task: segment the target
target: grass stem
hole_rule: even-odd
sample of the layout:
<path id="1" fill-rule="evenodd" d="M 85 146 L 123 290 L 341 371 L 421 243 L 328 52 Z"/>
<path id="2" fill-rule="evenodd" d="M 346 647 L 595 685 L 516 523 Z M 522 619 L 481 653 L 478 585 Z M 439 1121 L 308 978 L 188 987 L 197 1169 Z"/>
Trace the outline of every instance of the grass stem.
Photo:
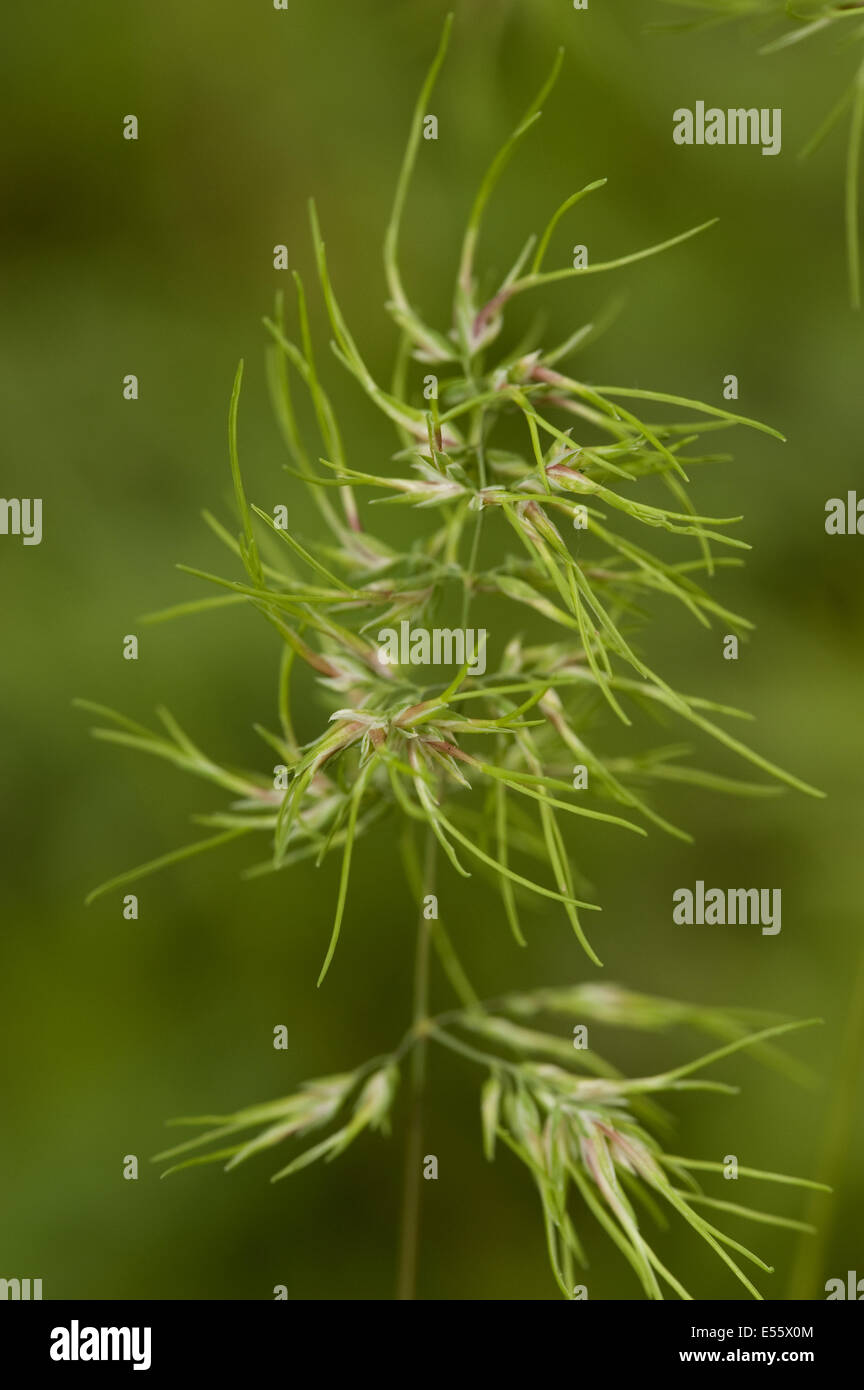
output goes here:
<path id="1" fill-rule="evenodd" d="M 418 1035 L 418 1040 L 412 1050 L 410 1076 L 410 1113 L 406 1144 L 397 1297 L 398 1301 L 413 1301 L 416 1297 L 418 1246 L 420 1230 L 423 1133 L 423 1099 L 425 1089 L 427 1042 L 422 1030 L 428 1016 L 429 990 L 430 921 L 425 917 L 421 900 L 416 941 L 413 986 L 412 1028 Z M 424 872 L 424 893 L 433 893 L 436 862 L 436 842 L 431 827 L 427 830 Z"/>

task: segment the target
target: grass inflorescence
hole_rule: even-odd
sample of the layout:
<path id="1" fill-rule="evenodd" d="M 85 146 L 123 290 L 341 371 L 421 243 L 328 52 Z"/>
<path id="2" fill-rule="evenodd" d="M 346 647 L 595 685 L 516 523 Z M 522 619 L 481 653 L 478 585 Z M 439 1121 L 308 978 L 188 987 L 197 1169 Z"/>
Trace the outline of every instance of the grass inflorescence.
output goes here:
<path id="1" fill-rule="evenodd" d="M 225 806 L 197 817 L 209 835 L 101 884 L 90 900 L 183 859 L 252 835 L 269 847 L 250 873 L 284 870 L 305 859 L 338 862 L 333 924 L 318 981 L 325 978 L 350 911 L 350 869 L 358 842 L 379 820 L 397 820 L 407 875 L 417 901 L 430 892 L 429 867 L 435 856 L 461 877 L 479 869 L 495 883 L 514 939 L 524 945 L 523 904 L 540 898 L 558 905 L 592 963 L 601 964 L 584 921 L 599 905 L 585 899 L 566 828 L 589 820 L 626 835 L 658 831 L 690 839 L 653 804 L 652 788 L 680 784 L 749 797 L 789 786 L 819 795 L 729 732 L 725 723 L 743 712 L 673 688 L 647 661 L 637 637 L 655 599 L 673 599 L 698 623 L 745 636 L 751 624 L 721 604 L 705 583 L 748 548 L 731 530 L 740 516 L 702 516 L 690 498 L 690 472 L 723 456 L 708 451 L 715 434 L 740 425 L 780 438 L 776 430 L 723 408 L 662 391 L 592 383 L 568 364 L 599 329 L 588 323 L 551 348 L 530 341 L 500 348 L 511 303 L 552 283 L 615 270 L 673 247 L 705 229 L 707 222 L 652 246 L 573 268 L 556 266 L 550 252 L 559 221 L 606 182 L 598 178 L 564 199 L 503 279 L 481 293 L 477 257 L 488 202 L 514 148 L 534 127 L 561 61 L 491 164 L 469 214 L 448 327 L 423 317 L 404 286 L 399 235 L 426 106 L 447 45 L 450 22 L 417 104 L 383 249 L 389 312 L 398 330 L 393 379 L 385 386 L 373 377 L 340 307 L 314 203 L 309 218 L 318 277 L 332 332 L 332 354 L 396 431 L 392 463 L 376 472 L 344 438 L 315 353 L 303 280 L 295 271 L 296 327 L 291 331 L 283 295 L 266 321 L 268 379 L 293 478 L 315 501 L 321 532 L 304 541 L 248 499 L 239 460 L 238 421 L 243 365 L 238 368 L 229 406 L 229 457 L 240 532 L 204 515 L 237 567 L 227 576 L 186 568 L 219 591 L 152 616 L 156 622 L 231 605 L 255 610 L 275 631 L 281 645 L 277 731 L 258 729 L 277 766 L 238 771 L 213 760 L 163 708 L 157 731 L 96 704 L 97 737 L 159 757 L 223 790 Z M 686 1160 L 667 1155 L 651 1133 L 666 1123 L 654 1095 L 721 1083 L 694 1081 L 691 1072 L 749 1045 L 776 1061 L 769 1039 L 795 1025 L 778 1023 L 749 1035 L 738 1018 L 593 985 L 481 1003 L 441 922 L 423 926 L 460 1003 L 454 1012 L 429 1018 L 421 953 L 412 1028 L 393 1053 L 348 1073 L 310 1081 L 284 1100 L 205 1120 L 206 1133 L 161 1156 L 177 1166 L 226 1159 L 228 1168 L 283 1141 L 330 1130 L 275 1175 L 339 1154 L 366 1129 L 387 1129 L 403 1063 L 435 1043 L 486 1069 L 481 1106 L 485 1152 L 506 1144 L 526 1166 L 539 1190 L 552 1269 L 568 1298 L 583 1250 L 567 1200 L 575 1192 L 632 1265 L 647 1295 L 658 1297 L 663 1281 L 680 1297 L 690 1297 L 645 1241 L 631 1197 L 672 1208 L 711 1245 L 754 1295 L 756 1290 L 729 1251 L 762 1263 L 711 1223 L 700 1208 L 743 1210 L 702 1193 Z M 447 682 L 430 669 L 385 661 L 374 633 L 403 619 L 430 624 L 443 586 L 459 591 L 463 626 L 479 601 L 509 605 L 513 621 L 483 674 L 465 665 Z M 689 1021 L 725 1040 L 709 1057 L 659 1075 L 627 1079 L 601 1058 L 535 1026 L 533 1014 L 609 1020 L 650 1031 Z M 690 765 L 688 744 L 612 756 L 600 752 L 590 733 L 604 709 L 624 725 L 652 711 L 716 742 L 755 768 L 763 780 L 738 780 Z M 413 508 L 424 529 L 420 541 L 398 549 L 371 530 L 361 496 Z M 297 664 L 312 671 L 328 710 L 317 736 L 301 743 L 294 723 Z M 298 388 L 307 393 L 320 440 L 311 444 L 295 403 Z M 657 554 L 649 539 L 661 531 L 689 549 L 672 561 Z M 429 399 L 409 377 L 412 361 L 437 380 Z M 481 566 L 481 543 L 491 533 L 504 557 Z M 573 763 L 587 769 L 588 785 L 574 794 Z M 525 623 L 554 632 L 547 640 L 522 637 Z"/>
<path id="2" fill-rule="evenodd" d="M 763 1297 L 741 1265 L 746 1261 L 769 1275 L 774 1269 L 708 1218 L 714 1213 L 808 1233 L 805 1223 L 705 1193 L 695 1173 L 723 1174 L 723 1163 L 669 1154 L 654 1132 L 668 1139 L 669 1119 L 654 1097 L 695 1088 L 733 1095 L 736 1088 L 693 1075 L 742 1048 L 769 1048 L 771 1039 L 817 1021 L 775 1023 L 751 1032 L 736 1012 L 695 1008 L 609 986 L 580 986 L 511 996 L 427 1018 L 408 1032 L 393 1054 L 374 1058 L 352 1072 L 311 1080 L 285 1099 L 220 1116 L 204 1116 L 175 1121 L 204 1131 L 155 1157 L 168 1165 L 163 1174 L 220 1161 L 228 1171 L 252 1157 L 293 1140 L 314 1140 L 271 1176 L 275 1183 L 317 1161 L 335 1159 L 365 1130 L 387 1130 L 404 1060 L 423 1038 L 453 1051 L 486 1073 L 480 1092 L 480 1123 L 484 1153 L 491 1162 L 501 1144 L 515 1154 L 531 1175 L 539 1196 L 550 1264 L 562 1295 L 575 1297 L 577 1268 L 587 1266 L 584 1242 L 574 1223 L 571 1198 L 574 1194 L 632 1267 L 646 1296 L 661 1300 L 664 1285 L 682 1300 L 693 1296 L 664 1264 L 645 1234 L 642 1209 L 661 1232 L 673 1212 L 710 1246 L 754 1299 Z M 730 1040 L 703 1057 L 660 1073 L 628 1079 L 600 1055 L 536 1025 L 537 1016 L 589 1019 L 659 1032 L 684 1023 Z M 827 1191 L 820 1183 L 767 1171 L 740 1167 L 737 1178 Z"/>

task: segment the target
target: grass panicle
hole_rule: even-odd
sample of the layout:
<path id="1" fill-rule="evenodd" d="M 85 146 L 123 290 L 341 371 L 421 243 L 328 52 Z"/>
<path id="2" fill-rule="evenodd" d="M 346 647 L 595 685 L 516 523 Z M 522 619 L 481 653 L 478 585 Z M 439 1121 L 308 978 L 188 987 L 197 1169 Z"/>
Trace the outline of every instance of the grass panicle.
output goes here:
<path id="1" fill-rule="evenodd" d="M 165 1176 L 189 1167 L 218 1162 L 228 1171 L 271 1148 L 295 1143 L 299 1150 L 271 1176 L 275 1183 L 316 1162 L 335 1159 L 366 1130 L 387 1132 L 402 1072 L 422 1039 L 446 1048 L 486 1073 L 480 1092 L 480 1136 L 485 1157 L 493 1162 L 500 1147 L 511 1151 L 527 1170 L 539 1196 L 551 1272 L 564 1298 L 577 1297 L 578 1270 L 587 1268 L 588 1257 L 572 1213 L 579 1204 L 619 1249 L 648 1299 L 694 1297 L 663 1264 L 646 1233 L 653 1226 L 661 1236 L 670 1215 L 680 1218 L 713 1249 L 752 1298 L 764 1296 L 742 1266 L 746 1262 L 768 1276 L 774 1269 L 701 1210 L 735 1221 L 812 1232 L 807 1223 L 705 1192 L 693 1173 L 722 1174 L 723 1164 L 667 1152 L 669 1119 L 650 1097 L 694 1087 L 733 1095 L 736 1089 L 721 1082 L 691 1077 L 736 1052 L 768 1048 L 770 1040 L 820 1021 L 778 1022 L 750 1031 L 739 1012 L 704 1009 L 617 989 L 579 986 L 480 1002 L 423 1020 L 411 1028 L 391 1055 L 373 1058 L 354 1072 L 309 1081 L 286 1099 L 220 1116 L 203 1116 L 174 1122 L 202 1131 L 155 1156 Z M 513 1022 L 513 1017 L 557 1017 L 598 1018 L 655 1033 L 684 1023 L 733 1040 L 694 1061 L 646 1077 L 626 1078 L 607 1059 L 588 1049 L 576 1049 L 563 1032 Z M 752 1181 L 828 1191 L 812 1180 L 741 1166 L 737 1172 L 749 1194 Z M 762 1053 L 766 1062 L 784 1064 L 785 1053 Z"/>
<path id="2" fill-rule="evenodd" d="M 717 432 L 746 427 L 782 439 L 773 427 L 670 391 L 595 383 L 570 362 L 612 318 L 590 322 L 551 347 L 514 345 L 508 312 L 522 292 L 630 266 L 703 233 L 708 221 L 647 248 L 616 247 L 580 270 L 557 265 L 559 228 L 606 184 L 600 177 L 564 197 L 500 283 L 477 272 L 484 220 L 494 205 L 494 189 L 517 142 L 532 139 L 562 59 L 490 165 L 468 218 L 449 321 L 428 322 L 408 295 L 401 267 L 400 229 L 425 111 L 448 44 L 449 19 L 414 113 L 383 250 L 388 303 L 396 334 L 392 380 L 376 381 L 345 319 L 316 207 L 309 205 L 314 260 L 336 360 L 394 432 L 392 459 L 373 459 L 341 430 L 327 387 L 326 354 L 314 354 L 305 287 L 296 273 L 294 315 L 281 292 L 266 323 L 268 384 L 292 480 L 312 497 L 320 531 L 299 536 L 248 497 L 241 466 L 242 363 L 234 381 L 228 414 L 229 460 L 237 513 L 229 524 L 204 514 L 225 552 L 225 573 L 181 565 L 185 576 L 212 589 L 147 618 L 154 623 L 244 606 L 269 625 L 281 653 L 273 729 L 258 727 L 262 754 L 256 766 L 236 768 L 197 746 L 166 709 L 156 730 L 88 701 L 97 739 L 158 758 L 210 784 L 223 799 L 197 816 L 199 839 L 107 880 L 87 901 L 239 838 L 254 837 L 262 847 L 249 875 L 290 871 L 301 861 L 336 865 L 334 918 L 318 984 L 332 967 L 341 933 L 359 928 L 349 886 L 360 843 L 379 825 L 391 828 L 416 899 L 430 891 L 420 843 L 457 876 L 483 875 L 500 895 L 502 929 L 524 947 L 526 907 L 558 911 L 593 964 L 601 963 L 585 921 L 599 908 L 580 868 L 580 830 L 589 822 L 622 843 L 650 831 L 690 839 L 654 797 L 681 788 L 758 798 L 788 787 L 817 797 L 817 789 L 776 765 L 726 728 L 743 712 L 671 687 L 647 656 L 643 633 L 658 599 L 680 605 L 697 624 L 747 636 L 750 622 L 726 607 L 714 584 L 748 547 L 734 531 L 741 517 L 703 515 L 691 497 L 691 476 L 724 458 L 713 449 Z M 701 1209 L 764 1222 L 775 1219 L 702 1193 L 683 1160 L 668 1158 L 654 1136 L 667 1122 L 656 1097 L 700 1087 L 724 1094 L 730 1088 L 694 1073 L 744 1047 L 802 1080 L 803 1069 L 774 1044 L 792 1025 L 671 1003 L 596 984 L 540 991 L 482 1005 L 441 922 L 423 928 L 461 1007 L 435 1019 L 415 1000 L 415 1023 L 395 1052 L 346 1074 L 309 1081 L 284 1100 L 194 1122 L 204 1132 L 159 1156 L 169 1170 L 216 1161 L 230 1168 L 283 1143 L 301 1147 L 274 1178 L 341 1154 L 366 1131 L 387 1130 L 403 1061 L 435 1043 L 484 1068 L 480 1125 L 486 1154 L 512 1149 L 538 1188 L 552 1270 L 566 1298 L 585 1257 L 572 1197 L 620 1249 L 647 1297 L 690 1296 L 649 1244 L 633 1199 L 677 1215 L 711 1246 L 750 1293 L 758 1296 L 740 1261 L 766 1268 Z M 564 1015 L 657 1032 L 685 1023 L 712 1035 L 719 1045 L 706 1057 L 653 1076 L 626 1078 L 604 1059 L 537 1027 L 537 1018 Z M 433 629 L 443 591 L 459 594 L 463 628 L 488 603 L 511 615 L 491 645 L 483 671 L 467 662 L 455 675 L 385 659 L 375 634 L 401 621 Z M 616 748 L 617 722 L 639 727 L 651 716 L 680 725 L 689 738 L 624 754 Z M 375 533 L 373 506 L 390 503 L 413 509 L 402 549 Z M 740 778 L 692 763 L 693 742 L 731 752 L 756 775 Z M 309 681 L 318 686 L 320 718 L 310 738 Z M 587 770 L 587 785 L 574 783 L 574 764 Z M 438 391 L 422 394 L 431 365 Z"/>

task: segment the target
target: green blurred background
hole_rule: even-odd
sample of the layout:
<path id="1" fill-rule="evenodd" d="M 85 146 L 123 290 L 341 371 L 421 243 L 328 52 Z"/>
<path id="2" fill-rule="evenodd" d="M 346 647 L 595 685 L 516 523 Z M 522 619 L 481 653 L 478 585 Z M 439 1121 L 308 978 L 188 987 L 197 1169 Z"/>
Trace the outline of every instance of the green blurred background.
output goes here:
<path id="1" fill-rule="evenodd" d="M 400 1136 L 363 1138 L 344 1158 L 272 1187 L 266 1158 L 227 1175 L 208 1167 L 161 1181 L 147 1158 L 165 1145 L 164 1119 L 273 1099 L 307 1076 L 339 1070 L 391 1045 L 407 1023 L 415 914 L 386 827 L 366 842 L 336 963 L 321 992 L 314 987 L 333 912 L 333 864 L 242 883 L 247 846 L 185 864 L 140 885 L 141 919 L 124 922 L 117 893 L 84 910 L 84 893 L 110 875 L 196 837 L 188 816 L 222 801 L 166 766 L 93 742 L 72 697 L 98 699 L 147 722 L 160 701 L 218 758 L 270 766 L 251 724 L 275 722 L 276 639 L 251 614 L 235 611 L 144 629 L 138 615 L 203 591 L 175 562 L 225 571 L 226 562 L 198 516 L 203 506 L 230 517 L 224 417 L 237 358 L 247 358 L 240 441 L 250 494 L 266 508 L 295 495 L 265 396 L 261 318 L 288 277 L 273 270 L 272 246 L 283 242 L 312 284 L 305 199 L 316 194 L 342 305 L 373 370 L 388 373 L 395 341 L 384 313 L 380 244 L 413 102 L 448 6 L 429 0 L 294 3 L 91 3 L 82 8 L 50 3 L 8 12 L 0 71 L 9 136 L 0 155 L 3 198 L 3 494 L 44 498 L 43 545 L 0 538 L 3 747 L 2 975 L 3 1139 L 0 1149 L 0 1275 L 43 1278 L 45 1298 L 269 1298 L 278 1282 L 295 1298 L 388 1298 L 393 1291 L 402 1152 Z M 574 11 L 568 0 L 457 0 L 452 53 L 430 107 L 440 118 L 440 141 L 423 146 L 403 242 L 406 279 L 433 320 L 445 328 L 462 222 L 481 171 L 540 83 L 558 43 L 568 50 L 562 80 L 489 209 L 483 256 L 500 273 L 568 192 L 603 174 L 610 184 L 562 226 L 552 252 L 583 240 L 604 260 L 719 214 L 719 226 L 678 250 L 614 276 L 558 285 L 548 297 L 549 340 L 559 340 L 622 289 L 628 301 L 615 326 L 578 360 L 586 379 L 663 389 L 720 403 L 723 375 L 740 376 L 740 409 L 783 428 L 787 445 L 743 431 L 725 437 L 736 461 L 700 473 L 694 495 L 704 514 L 744 513 L 751 562 L 716 581 L 722 599 L 758 623 L 737 664 L 721 660 L 721 640 L 661 607 L 645 648 L 673 684 L 753 709 L 759 749 L 830 793 L 824 804 L 795 795 L 743 804 L 684 789 L 662 803 L 698 837 L 692 848 L 653 834 L 621 859 L 618 837 L 593 834 L 576 857 L 605 907 L 594 933 L 610 979 L 670 996 L 826 1019 L 788 1049 L 817 1068 L 824 1084 L 809 1092 L 744 1058 L 721 1069 L 742 1095 L 681 1099 L 678 1151 L 814 1176 L 838 1155 L 836 1196 L 818 1211 L 824 1236 L 802 1248 L 794 1233 L 729 1226 L 778 1268 L 760 1281 L 768 1297 L 822 1296 L 825 1279 L 864 1269 L 860 1069 L 860 837 L 862 540 L 824 535 L 824 501 L 859 482 L 862 321 L 848 310 L 842 235 L 842 137 L 805 165 L 795 155 L 847 78 L 848 57 L 830 48 L 763 58 L 746 27 L 688 35 L 645 32 L 668 8 L 634 0 Z M 441 1179 L 424 1185 L 421 1298 L 540 1299 L 554 1296 L 533 1189 L 514 1159 L 484 1165 L 479 1146 L 477 1075 L 436 1053 L 429 1092 L 426 1149 L 439 1155 Z M 442 911 L 483 993 L 596 977 L 556 912 L 531 914 L 529 948 L 520 952 L 484 879 L 442 884 Z M 783 887 L 783 933 L 673 927 L 670 892 L 694 881 Z M 681 149 L 671 143 L 672 110 L 701 100 L 723 106 L 783 106 L 784 149 L 777 159 L 743 148 Z M 323 348 L 321 354 L 355 466 L 379 465 L 393 438 Z M 659 1250 L 700 1297 L 739 1298 L 740 1287 L 688 1229 L 672 1228 Z M 694 1035 L 651 1039 L 597 1029 L 591 1040 L 626 1070 L 673 1063 L 705 1047 Z M 590 1297 L 639 1297 L 633 1271 L 589 1228 Z M 791 1190 L 753 1188 L 746 1196 L 794 1216 L 807 1204 Z M 311 737 L 322 715 L 312 692 L 299 723 Z M 139 662 L 121 660 L 123 634 L 140 635 Z M 140 400 L 122 400 L 123 375 L 139 375 Z M 127 112 L 141 121 L 137 144 L 120 138 Z M 122 1180 L 123 1155 L 140 1157 L 139 1181 Z M 271 1047 L 276 1023 L 288 1026 L 288 1052 Z M 300 532 L 316 534 L 304 499 Z M 734 770 L 709 749 L 701 761 Z"/>

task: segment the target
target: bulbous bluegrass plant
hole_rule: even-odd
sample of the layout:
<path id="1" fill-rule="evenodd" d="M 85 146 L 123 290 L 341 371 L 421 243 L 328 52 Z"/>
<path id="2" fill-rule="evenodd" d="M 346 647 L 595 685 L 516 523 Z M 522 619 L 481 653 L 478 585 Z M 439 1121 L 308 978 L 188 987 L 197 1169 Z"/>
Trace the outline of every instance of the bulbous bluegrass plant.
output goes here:
<path id="1" fill-rule="evenodd" d="M 743 18 L 763 21 L 776 30 L 778 23 L 783 23 L 782 32 L 763 45 L 759 52 L 770 55 L 802 42 L 827 37 L 838 42 L 840 51 L 864 43 L 864 0 L 703 0 L 666 0 L 676 6 L 699 12 L 698 16 L 675 27 L 693 29 Z M 861 235 L 859 210 L 862 145 L 864 130 L 864 57 L 856 56 L 849 77 L 841 85 L 839 98 L 801 151 L 802 158 L 816 150 L 840 120 L 849 112 L 845 182 L 845 233 L 850 299 L 855 309 L 861 306 Z"/>
<path id="2" fill-rule="evenodd" d="M 695 578 L 738 559 L 713 559 L 712 543 L 742 548 L 723 528 L 738 519 L 696 515 L 687 493 L 687 470 L 711 457 L 697 451 L 704 435 L 739 423 L 777 433 L 721 408 L 659 392 L 591 385 L 562 371 L 562 363 L 591 337 L 590 324 L 550 351 L 527 343 L 494 357 L 509 301 L 535 288 L 632 263 L 694 235 L 579 269 L 543 269 L 551 238 L 562 216 L 602 180 L 567 198 L 493 293 L 480 295 L 474 258 L 485 207 L 509 156 L 537 119 L 561 62 L 491 165 L 476 197 L 464 239 L 450 333 L 427 324 L 405 292 L 397 258 L 402 214 L 429 97 L 447 47 L 449 20 L 416 108 L 384 245 L 389 309 L 401 333 L 393 384 L 387 391 L 373 379 L 338 306 L 313 205 L 312 235 L 337 358 L 396 429 L 395 469 L 375 473 L 352 465 L 315 360 L 303 284 L 296 273 L 299 343 L 287 337 L 281 296 L 269 329 L 269 380 L 295 477 L 311 490 L 330 539 L 306 545 L 247 500 L 238 461 L 237 420 L 242 367 L 237 372 L 229 413 L 230 460 L 241 530 L 237 537 L 210 516 L 208 522 L 246 572 L 241 579 L 200 574 L 226 593 L 180 605 L 158 619 L 229 604 L 254 609 L 275 628 L 283 649 L 278 695 L 280 732 L 259 731 L 280 760 L 275 774 L 233 771 L 204 754 L 164 709 L 158 733 L 100 706 L 87 705 L 109 721 L 95 736 L 163 758 L 226 791 L 226 809 L 196 818 L 216 833 L 101 885 L 89 899 L 243 835 L 269 839 L 273 854 L 254 874 L 341 852 L 334 921 L 318 984 L 332 963 L 346 911 L 353 848 L 373 823 L 385 817 L 400 823 L 404 864 L 416 902 L 430 901 L 439 851 L 458 876 L 477 866 L 495 881 L 511 931 L 524 944 L 520 907 L 533 897 L 559 904 L 591 962 L 600 963 L 580 915 L 596 906 L 579 897 L 562 817 L 587 818 L 643 835 L 635 816 L 683 840 L 690 838 L 651 807 L 645 787 L 672 782 L 750 796 L 775 789 L 692 769 L 679 746 L 624 756 L 604 756 L 588 740 L 603 704 L 627 725 L 635 708 L 672 714 L 793 788 L 819 794 L 752 751 L 715 721 L 739 712 L 675 690 L 647 665 L 631 635 L 654 596 L 674 598 L 705 626 L 713 616 L 742 634 L 750 624 L 724 609 Z M 482 1139 L 489 1160 L 503 1144 L 524 1164 L 538 1191 L 552 1272 L 564 1298 L 575 1297 L 576 1267 L 586 1261 L 579 1226 L 589 1212 L 630 1263 L 647 1297 L 692 1296 L 654 1251 L 636 1211 L 640 1205 L 662 1223 L 665 1203 L 713 1248 L 752 1296 L 761 1297 L 738 1259 L 769 1267 L 705 1216 L 705 1209 L 803 1230 L 805 1225 L 705 1194 L 693 1174 L 723 1166 L 666 1152 L 669 1121 L 656 1096 L 698 1088 L 724 1093 L 734 1088 L 693 1074 L 744 1047 L 793 1070 L 769 1040 L 804 1024 L 653 999 L 612 985 L 579 984 L 481 1001 L 460 964 L 451 935 L 433 911 L 420 909 L 411 1025 L 392 1052 L 342 1073 L 307 1081 L 286 1098 L 226 1114 L 179 1121 L 204 1132 L 156 1157 L 178 1168 L 217 1161 L 229 1168 L 290 1140 L 312 1140 L 275 1173 L 274 1181 L 343 1152 L 363 1131 L 388 1129 L 402 1072 L 409 1070 L 412 1100 L 408 1127 L 399 1296 L 414 1297 L 422 1160 L 422 1092 L 430 1043 L 458 1053 L 485 1074 L 480 1094 Z M 478 600 L 506 599 L 522 617 L 560 629 L 560 639 L 525 643 L 513 627 L 494 670 L 462 668 L 447 685 L 425 667 L 388 662 L 370 633 L 406 618 L 431 621 L 437 591 L 456 580 L 463 628 Z M 721 1044 L 705 1056 L 657 1074 L 626 1078 L 606 1059 L 560 1035 L 560 1018 L 661 1032 L 680 1024 L 702 1029 Z M 397 550 L 367 529 L 354 495 L 362 487 L 418 509 L 426 527 L 419 542 Z M 317 738 L 301 746 L 292 718 L 292 676 L 298 659 L 316 675 L 330 715 Z M 614 518 L 696 540 L 698 554 L 671 564 L 615 528 Z M 296 379 L 309 393 L 326 455 L 315 465 L 293 406 Z M 428 1009 L 430 951 L 434 947 L 458 1005 L 433 1017 Z M 695 413 L 696 423 L 645 423 L 624 402 L 636 399 Z M 411 357 L 439 375 L 439 394 L 420 406 L 407 382 Z M 484 524 L 515 542 L 506 558 L 483 569 L 477 563 Z M 669 490 L 668 507 L 636 499 L 651 478 Z M 818 1187 L 803 1180 L 741 1167 L 741 1177 Z M 590 786 L 573 795 L 572 761 L 587 769 Z"/>

